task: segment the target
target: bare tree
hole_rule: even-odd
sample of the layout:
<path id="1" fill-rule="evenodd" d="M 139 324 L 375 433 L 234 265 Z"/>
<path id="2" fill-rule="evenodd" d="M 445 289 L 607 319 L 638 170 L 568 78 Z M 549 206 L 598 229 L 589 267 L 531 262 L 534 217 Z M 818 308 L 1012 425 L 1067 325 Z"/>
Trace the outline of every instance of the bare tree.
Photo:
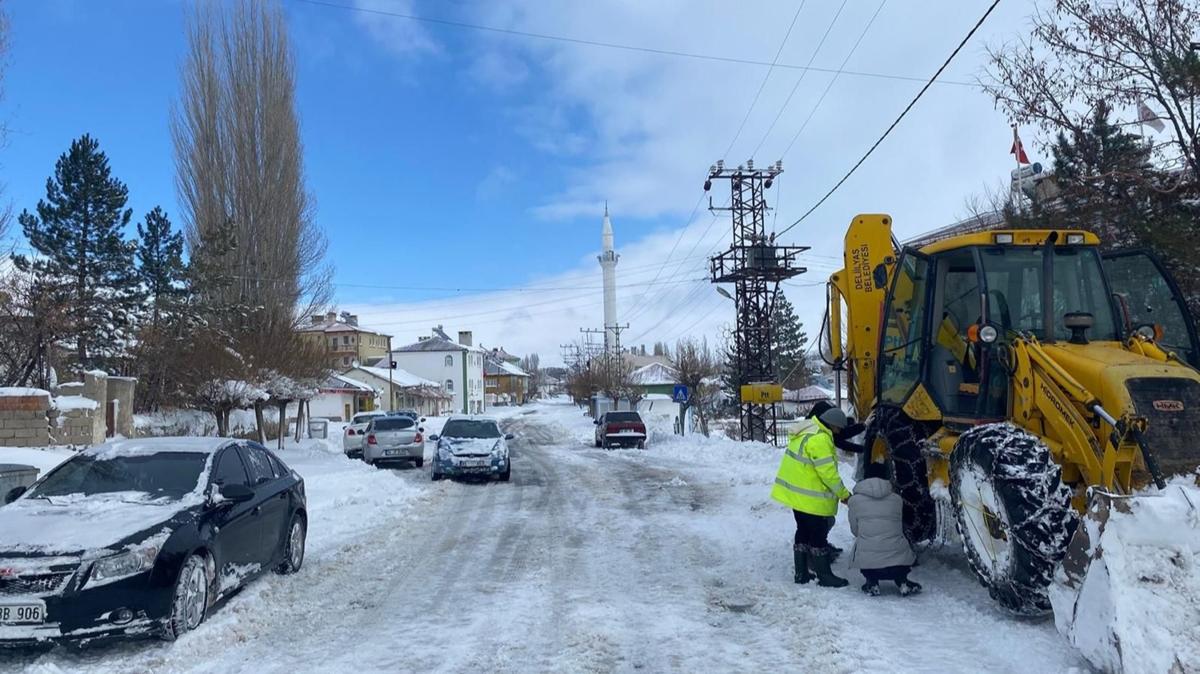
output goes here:
<path id="1" fill-rule="evenodd" d="M 305 186 L 299 123 L 295 108 L 295 66 L 281 8 L 276 0 L 238 0 L 228 13 L 209 3 L 199 3 L 188 25 L 189 42 L 182 70 L 182 97 L 171 118 L 177 170 L 176 181 L 190 250 L 203 245 L 205 234 L 229 225 L 238 246 L 226 257 L 231 282 L 223 288 L 224 303 L 249 307 L 250 316 L 226 318 L 239 350 L 256 368 L 276 370 L 297 378 L 304 375 L 291 369 L 294 330 L 299 320 L 327 304 L 330 296 L 330 270 L 324 259 L 325 238 L 313 219 L 313 202 Z"/>
<path id="2" fill-rule="evenodd" d="M 704 435 L 709 435 L 708 422 L 714 413 L 721 394 L 721 384 L 719 380 L 722 366 L 720 358 L 709 346 L 707 340 L 698 341 L 689 338 L 678 342 L 675 349 L 674 364 L 679 382 L 689 390 L 687 407 L 695 410 L 699 428 Z"/>

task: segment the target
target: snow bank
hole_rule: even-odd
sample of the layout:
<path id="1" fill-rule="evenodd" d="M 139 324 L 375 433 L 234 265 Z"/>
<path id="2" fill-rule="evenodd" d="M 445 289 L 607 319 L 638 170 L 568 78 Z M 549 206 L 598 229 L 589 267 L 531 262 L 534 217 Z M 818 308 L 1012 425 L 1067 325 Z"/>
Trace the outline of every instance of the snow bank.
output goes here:
<path id="1" fill-rule="evenodd" d="M 210 413 L 198 410 L 182 409 L 172 409 L 154 413 L 134 415 L 134 427 L 136 436 L 215 436 L 217 429 L 215 417 Z M 253 410 L 233 410 L 230 414 L 230 435 L 240 436 L 255 432 L 256 426 Z M 277 408 L 272 406 L 263 409 L 264 419 L 270 423 L 277 423 L 278 417 Z"/>
<path id="2" fill-rule="evenodd" d="M 24 387 L 0 387 L 0 397 L 14 397 L 39 396 L 50 397 L 50 393 L 43 389 Z"/>
<path id="3" fill-rule="evenodd" d="M 1057 627 L 1094 666 L 1108 672 L 1167 673 L 1200 671 L 1200 512 L 1200 488 L 1178 480 L 1160 494 L 1114 501 L 1106 524 L 1090 518 L 1082 520 L 1091 545 L 1085 574 L 1075 582 L 1061 569 L 1050 589 Z"/>
<path id="4" fill-rule="evenodd" d="M 52 405 L 60 411 L 75 410 L 95 410 L 99 408 L 99 402 L 81 395 L 69 395 L 65 396 L 60 396 L 52 400 Z"/>

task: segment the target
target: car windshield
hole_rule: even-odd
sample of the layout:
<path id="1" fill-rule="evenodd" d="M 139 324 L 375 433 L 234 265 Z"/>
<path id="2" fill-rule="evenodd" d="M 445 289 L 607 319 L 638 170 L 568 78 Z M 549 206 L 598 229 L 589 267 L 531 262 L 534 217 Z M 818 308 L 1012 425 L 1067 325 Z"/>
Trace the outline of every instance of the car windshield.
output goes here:
<path id="1" fill-rule="evenodd" d="M 642 422 L 639 414 L 635 412 L 609 412 L 606 416 L 606 422 Z"/>
<path id="2" fill-rule="evenodd" d="M 78 455 L 55 470 L 29 492 L 31 498 L 63 496 L 76 494 L 89 495 L 123 492 L 142 492 L 157 498 L 164 497 L 176 500 L 196 489 L 206 464 L 208 454 L 197 452 L 162 452 L 154 454 L 118 456 L 100 458 L 86 454 Z"/>
<path id="3" fill-rule="evenodd" d="M 398 417 L 396 418 L 390 418 L 376 419 L 373 424 L 373 431 L 388 431 L 401 430 L 410 428 L 415 424 L 412 419 L 405 417 Z"/>
<path id="4" fill-rule="evenodd" d="M 495 421 L 469 420 L 450 420 L 444 427 L 442 436 L 452 438 L 497 438 L 501 435 Z"/>
<path id="5" fill-rule="evenodd" d="M 381 415 L 377 414 L 361 414 L 353 417 L 352 424 L 356 425 L 361 424 L 366 424 L 372 419 Z"/>

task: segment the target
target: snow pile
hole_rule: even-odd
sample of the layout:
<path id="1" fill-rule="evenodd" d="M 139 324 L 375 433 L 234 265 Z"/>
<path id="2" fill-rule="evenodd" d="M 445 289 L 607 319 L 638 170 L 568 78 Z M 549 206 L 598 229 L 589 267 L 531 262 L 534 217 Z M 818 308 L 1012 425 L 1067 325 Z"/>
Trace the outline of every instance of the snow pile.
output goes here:
<path id="1" fill-rule="evenodd" d="M 170 409 L 152 413 L 134 415 L 134 427 L 135 435 L 141 437 L 184 436 L 215 436 L 217 431 L 216 419 L 211 413 L 199 410 L 181 409 Z M 254 433 L 256 426 L 253 410 L 232 410 L 230 414 L 230 435 L 241 436 Z M 269 406 L 263 409 L 264 419 L 269 423 L 277 423 L 278 413 L 276 408 Z"/>
<path id="2" fill-rule="evenodd" d="M 1086 517 L 1081 524 L 1091 543 L 1088 566 L 1080 582 L 1072 583 L 1066 571 L 1060 570 L 1050 590 L 1057 627 L 1093 665 L 1108 672 L 1200 672 L 1200 544 L 1200 488 L 1179 480 L 1160 494 L 1115 501 L 1106 523 Z"/>
<path id="3" fill-rule="evenodd" d="M 76 410 L 95 410 L 99 408 L 99 402 L 81 395 L 68 395 L 66 396 L 60 396 L 52 399 L 52 403 L 53 407 L 61 411 Z"/>
<path id="4" fill-rule="evenodd" d="M 50 393 L 43 389 L 24 387 L 0 387 L 0 397 L 16 397 L 37 396 L 50 397 Z"/>

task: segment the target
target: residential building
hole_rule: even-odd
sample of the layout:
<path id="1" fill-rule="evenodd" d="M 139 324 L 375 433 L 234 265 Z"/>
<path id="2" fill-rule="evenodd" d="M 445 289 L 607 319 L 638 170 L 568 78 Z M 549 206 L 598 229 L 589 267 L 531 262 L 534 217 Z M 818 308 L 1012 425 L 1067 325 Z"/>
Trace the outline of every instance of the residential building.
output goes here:
<path id="1" fill-rule="evenodd" d="M 418 376 L 440 383 L 443 390 L 453 396 L 453 411 L 466 414 L 477 414 L 485 411 L 484 360 L 487 352 L 472 344 L 472 333 L 468 331 L 459 331 L 457 341 L 451 339 L 439 324 L 428 336 L 421 337 L 417 342 L 400 347 L 392 351 L 390 357 L 398 366 Z"/>
<path id="2" fill-rule="evenodd" d="M 399 367 L 392 369 L 360 365 L 348 369 L 342 376 L 370 387 L 375 394 L 373 408 L 388 410 L 413 409 L 424 415 L 435 416 L 452 411 L 453 397 L 436 382 L 416 375 Z"/>
<path id="3" fill-rule="evenodd" d="M 678 372 L 670 366 L 659 362 L 651 362 L 646 365 L 636 369 L 631 374 L 631 381 L 642 388 L 646 394 L 663 394 L 669 396 L 673 394 L 674 387 L 678 382 Z"/>
<path id="4" fill-rule="evenodd" d="M 318 394 L 309 403 L 310 414 L 315 418 L 321 417 L 339 421 L 348 420 L 356 413 L 374 409 L 377 391 L 364 383 L 343 375 L 333 374 L 324 380 L 318 388 Z"/>
<path id="5" fill-rule="evenodd" d="M 301 327 L 299 331 L 307 340 L 322 345 L 329 357 L 329 364 L 332 370 L 340 371 L 357 364 L 365 363 L 369 360 L 380 358 L 387 354 L 390 344 L 391 336 L 359 325 L 357 316 L 346 313 L 327 312 L 327 314 L 311 316 L 310 323 Z"/>
<path id="6" fill-rule="evenodd" d="M 529 383 L 531 376 L 515 364 L 504 359 L 498 358 L 494 353 L 485 358 L 484 366 L 485 400 L 487 405 L 522 405 L 527 401 Z"/>

